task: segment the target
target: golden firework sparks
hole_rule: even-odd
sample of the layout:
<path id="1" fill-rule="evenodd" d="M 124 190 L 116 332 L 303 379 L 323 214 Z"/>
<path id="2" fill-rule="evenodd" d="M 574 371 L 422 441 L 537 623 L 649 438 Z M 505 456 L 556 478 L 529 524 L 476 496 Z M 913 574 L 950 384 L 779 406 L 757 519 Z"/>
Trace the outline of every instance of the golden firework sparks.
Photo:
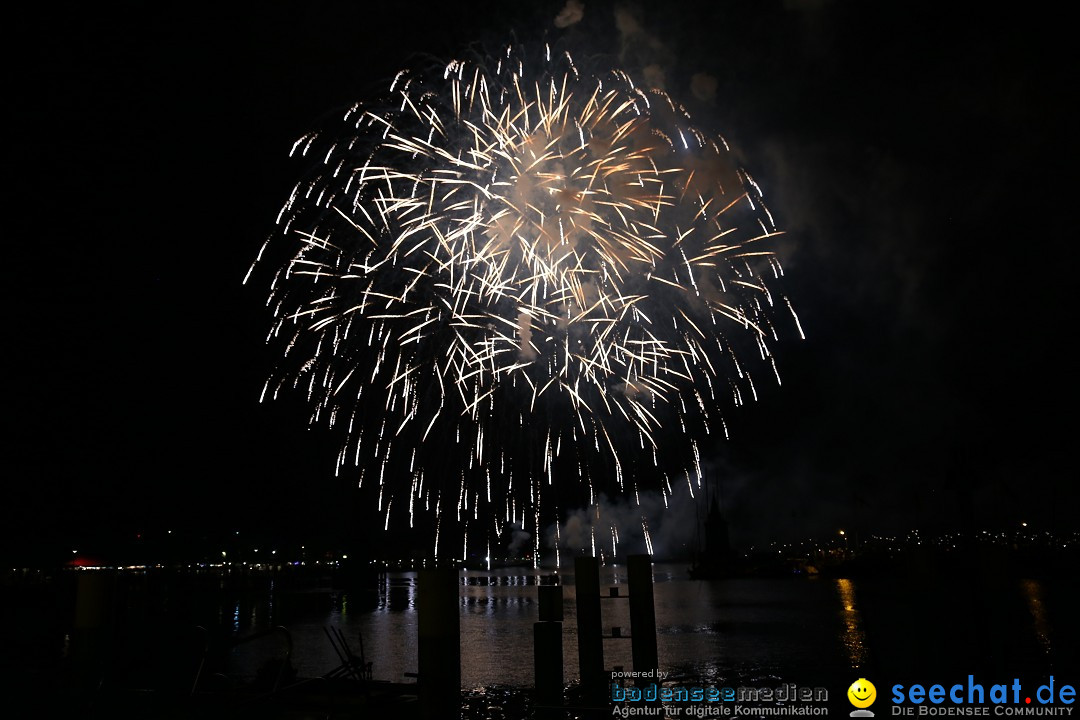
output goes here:
<path id="1" fill-rule="evenodd" d="M 522 51 L 511 47 L 499 58 L 450 62 L 438 72 L 401 71 L 382 104 L 351 107 L 338 127 L 298 139 L 292 152 L 319 159 L 318 172 L 297 185 L 278 216 L 275 237 L 296 248 L 271 282 L 272 341 L 282 343 L 285 357 L 263 390 L 263 399 L 289 386 L 304 391 L 312 406 L 311 421 L 348 426 L 337 462 L 339 471 L 378 475 L 378 505 L 388 528 L 393 514 L 434 513 L 436 536 L 456 526 L 468 551 L 469 523 L 493 522 L 476 548 L 488 547 L 504 521 L 529 527 L 538 560 L 541 523 L 557 520 L 559 502 L 581 490 L 592 502 L 601 491 L 634 494 L 647 487 L 671 495 L 671 473 L 701 476 L 698 438 L 725 428 L 722 389 L 727 387 L 735 405 L 758 394 L 740 347 L 749 345 L 780 381 L 770 345 L 778 336 L 773 309 L 782 305 L 799 336 L 803 333 L 790 301 L 774 287 L 784 273 L 769 243 L 778 233 L 756 182 L 734 162 L 725 142 L 693 128 L 685 111 L 664 93 L 642 91 L 621 71 L 581 74 L 569 56 L 546 53 L 534 71 Z"/>

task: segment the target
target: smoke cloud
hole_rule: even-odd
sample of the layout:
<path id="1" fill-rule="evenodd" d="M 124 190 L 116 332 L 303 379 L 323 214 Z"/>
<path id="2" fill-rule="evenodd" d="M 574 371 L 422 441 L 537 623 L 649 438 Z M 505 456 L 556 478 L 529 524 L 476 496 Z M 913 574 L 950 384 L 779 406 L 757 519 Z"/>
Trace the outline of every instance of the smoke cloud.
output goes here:
<path id="1" fill-rule="evenodd" d="M 531 342 L 532 331 L 531 322 L 531 315 L 527 312 L 523 310 L 518 313 L 517 320 L 519 344 L 520 345 L 519 358 L 525 361 L 531 361 L 536 359 L 538 353 Z"/>
<path id="2" fill-rule="evenodd" d="M 692 76 L 690 85 L 691 93 L 699 100 L 705 102 L 712 102 L 715 100 L 718 86 L 718 82 L 717 78 L 707 73 L 699 72 Z"/>
<path id="3" fill-rule="evenodd" d="M 525 531 L 519 526 L 514 526 L 510 532 L 510 541 L 507 549 L 510 556 L 518 556 L 523 554 L 531 549 L 531 534 Z"/>
<path id="4" fill-rule="evenodd" d="M 625 67 L 640 68 L 643 79 L 647 86 L 662 90 L 666 89 L 667 70 L 674 65 L 675 56 L 659 38 L 647 30 L 642 20 L 643 14 L 640 8 L 628 4 L 615 7 L 615 22 L 620 38 L 620 46 L 619 61 Z"/>
<path id="5" fill-rule="evenodd" d="M 584 18 L 584 4 L 578 0 L 567 0 L 567 3 L 555 18 L 554 23 L 557 28 L 565 28 L 578 23 Z"/>
<path id="6" fill-rule="evenodd" d="M 652 554 L 658 559 L 689 559 L 699 547 L 699 523 L 708 510 L 705 487 L 699 487 L 696 480 L 684 477 L 672 483 L 672 493 L 665 502 L 662 492 L 651 492 L 614 498 L 601 495 L 592 506 L 571 511 L 560 525 L 557 539 L 554 525 L 545 532 L 546 543 L 549 548 L 559 547 L 560 551 L 572 555 L 592 555 L 594 546 L 596 555 L 607 559 L 648 552 L 651 544 Z"/>

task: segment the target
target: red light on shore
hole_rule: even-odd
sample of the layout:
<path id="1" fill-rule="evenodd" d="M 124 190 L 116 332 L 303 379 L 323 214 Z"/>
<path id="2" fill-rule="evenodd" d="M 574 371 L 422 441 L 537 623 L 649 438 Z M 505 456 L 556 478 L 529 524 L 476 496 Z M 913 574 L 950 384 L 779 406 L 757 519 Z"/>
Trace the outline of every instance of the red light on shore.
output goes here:
<path id="1" fill-rule="evenodd" d="M 103 567 L 103 562 L 97 558 L 86 556 L 77 556 L 68 563 L 68 567 L 80 568 L 93 567 Z"/>

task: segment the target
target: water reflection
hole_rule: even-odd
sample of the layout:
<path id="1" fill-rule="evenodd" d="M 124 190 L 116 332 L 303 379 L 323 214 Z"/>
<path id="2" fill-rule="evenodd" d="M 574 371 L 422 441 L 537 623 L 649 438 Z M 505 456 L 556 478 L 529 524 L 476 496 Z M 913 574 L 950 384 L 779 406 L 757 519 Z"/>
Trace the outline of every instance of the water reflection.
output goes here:
<path id="1" fill-rule="evenodd" d="M 417 573 L 407 573 L 402 575 L 388 577 L 381 584 L 376 611 L 381 613 L 394 612 L 415 612 L 415 599 L 417 580 Z"/>
<path id="2" fill-rule="evenodd" d="M 862 626 L 862 620 L 856 604 L 855 584 L 852 580 L 846 578 L 836 579 L 836 587 L 841 603 L 843 628 L 841 640 L 852 669 L 858 669 L 865 665 L 868 657 L 868 650 L 866 636 Z"/>
<path id="3" fill-rule="evenodd" d="M 952 639 L 985 636 L 987 613 L 972 613 L 972 597 L 951 586 L 946 593 L 939 584 L 900 577 L 847 579 L 731 578 L 707 581 L 689 580 L 684 567 L 657 565 L 653 573 L 659 664 L 674 682 L 716 684 L 831 683 L 837 678 L 850 680 L 852 670 L 870 673 L 869 663 L 904 668 L 931 661 L 921 655 L 928 638 L 949 637 L 948 652 L 938 653 L 940 668 L 965 667 L 987 654 L 978 646 L 969 652 Z M 340 630 L 354 649 L 363 647 L 377 680 L 408 681 L 417 669 L 417 572 L 391 572 L 367 587 L 351 587 L 346 593 L 322 581 L 315 588 L 258 576 L 184 576 L 164 577 L 159 590 L 161 611 L 124 614 L 131 636 L 150 636 L 146 628 L 205 626 L 218 646 L 283 624 L 293 640 L 292 663 L 302 677 L 318 677 L 341 664 L 326 636 L 327 627 Z M 539 618 L 537 585 L 555 582 L 552 577 L 518 569 L 461 573 L 459 589 L 463 687 L 472 688 L 498 684 L 529 688 L 533 684 L 532 626 Z M 1048 662 L 1070 662 L 1076 631 L 1069 612 L 1054 615 L 1056 608 L 1076 606 L 1076 591 L 1049 581 L 1008 581 L 1008 602 L 992 605 L 995 621 L 1008 631 L 995 636 L 991 649 L 1028 672 L 1055 670 Z M 621 598 L 603 600 L 602 619 L 606 634 L 616 625 L 632 636 L 623 566 L 601 568 L 601 593 L 618 586 Z M 562 574 L 564 681 L 573 683 L 578 675 L 574 576 Z M 232 660 L 251 675 L 280 648 L 268 637 L 266 643 L 243 643 Z M 611 639 L 604 646 L 606 666 L 633 667 L 631 642 Z M 145 595 L 132 595 L 131 604 L 146 603 Z M 953 604 L 939 605 L 943 594 Z"/>
<path id="4" fill-rule="evenodd" d="M 1034 629 L 1039 644 L 1044 653 L 1049 654 L 1051 650 L 1051 630 L 1045 605 L 1043 588 L 1041 583 L 1036 580 L 1029 579 L 1021 581 L 1021 587 L 1030 613 L 1034 622 Z"/>
<path id="5" fill-rule="evenodd" d="M 267 616 L 269 624 L 273 625 L 275 618 L 275 580 L 270 580 L 267 600 Z"/>

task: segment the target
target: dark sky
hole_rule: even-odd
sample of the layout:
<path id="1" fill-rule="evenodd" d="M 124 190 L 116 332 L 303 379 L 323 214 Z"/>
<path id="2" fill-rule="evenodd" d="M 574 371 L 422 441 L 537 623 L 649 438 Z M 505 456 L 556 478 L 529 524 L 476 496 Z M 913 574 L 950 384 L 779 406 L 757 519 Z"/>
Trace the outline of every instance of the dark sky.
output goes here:
<path id="1" fill-rule="evenodd" d="M 264 283 L 240 283 L 303 165 L 286 157 L 292 142 L 325 115 L 379 91 L 417 52 L 446 59 L 472 43 L 561 37 L 587 54 L 614 56 L 639 77 L 646 64 L 662 68 L 667 91 L 686 103 L 700 126 L 726 136 L 761 185 L 786 235 L 782 253 L 807 340 L 778 347 L 784 387 L 767 387 L 759 404 L 728 414 L 733 439 L 710 452 L 739 535 L 750 539 L 852 526 L 893 530 L 917 526 L 983 527 L 1027 521 L 1060 529 L 1076 527 L 1074 301 L 1075 230 L 1074 62 L 1062 19 L 976 4 L 840 0 L 639 4 L 586 3 L 584 21 L 564 32 L 551 23 L 563 3 L 391 3 L 375 11 L 358 2 L 218 8 L 203 4 L 38 10 L 7 22 L 6 146 L 9 153 L 5 231 L 10 317 L 5 395 L 9 432 L 2 515 L 5 547 L 61 546 L 171 527 L 211 533 L 234 529 L 297 535 L 364 524 L 369 501 L 333 477 L 333 439 L 307 427 L 299 404 L 258 405 L 257 398 L 274 356 L 265 347 Z M 715 99 L 695 98 L 689 81 L 700 72 L 717 79 Z M 638 23 L 635 34 L 616 23 L 616 10 Z"/>

